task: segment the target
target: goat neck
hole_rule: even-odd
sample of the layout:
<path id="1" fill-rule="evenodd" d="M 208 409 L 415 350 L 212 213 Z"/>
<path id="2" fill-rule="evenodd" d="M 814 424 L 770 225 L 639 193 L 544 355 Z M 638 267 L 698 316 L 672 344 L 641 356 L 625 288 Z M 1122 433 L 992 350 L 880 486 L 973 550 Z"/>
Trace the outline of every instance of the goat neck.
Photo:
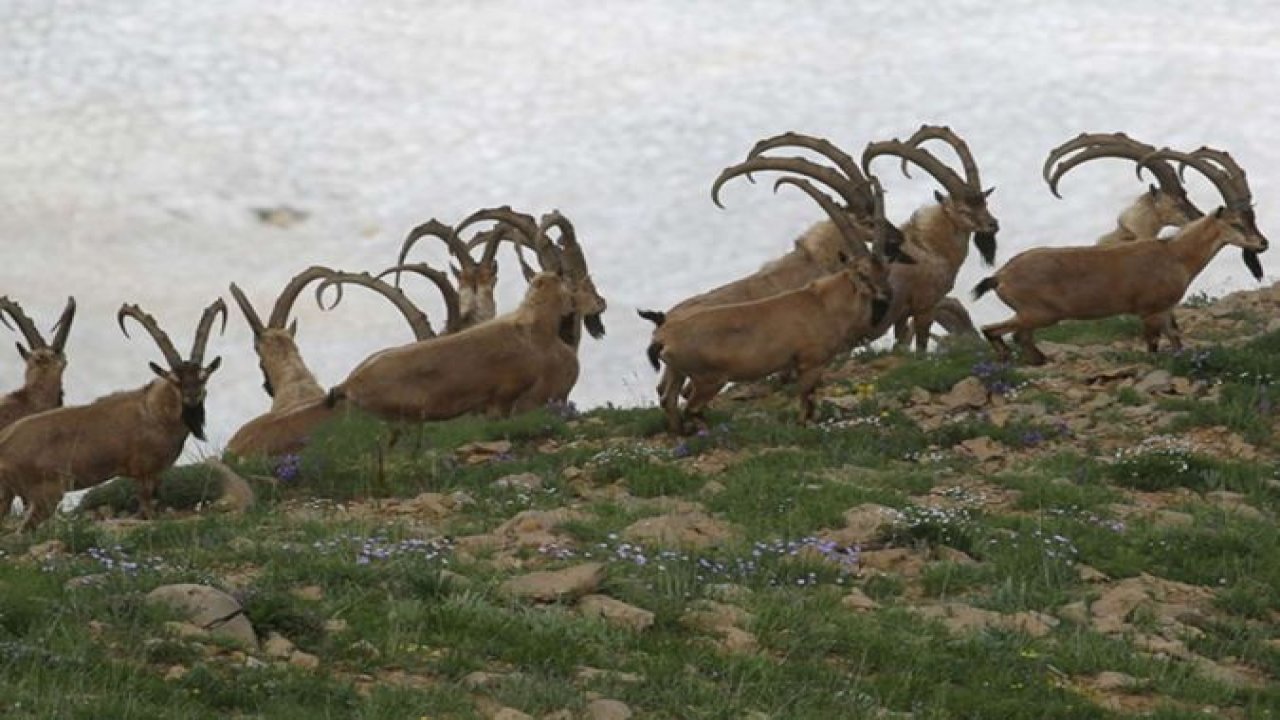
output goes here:
<path id="1" fill-rule="evenodd" d="M 917 210 L 902 229 L 909 247 L 913 245 L 924 249 L 927 254 L 940 259 L 945 262 L 952 273 L 957 273 L 967 257 L 969 249 L 969 232 L 961 230 L 942 205 L 934 204 Z"/>
<path id="2" fill-rule="evenodd" d="M 272 396 L 272 412 L 284 410 L 324 396 L 325 391 L 303 360 L 294 339 L 286 330 L 272 328 L 265 331 L 256 343 L 262 370 Z"/>
<path id="3" fill-rule="evenodd" d="M 1168 250 L 1182 265 L 1191 277 L 1195 277 L 1216 255 L 1225 245 L 1223 222 L 1209 216 L 1195 221 L 1185 226 L 1166 243 Z"/>

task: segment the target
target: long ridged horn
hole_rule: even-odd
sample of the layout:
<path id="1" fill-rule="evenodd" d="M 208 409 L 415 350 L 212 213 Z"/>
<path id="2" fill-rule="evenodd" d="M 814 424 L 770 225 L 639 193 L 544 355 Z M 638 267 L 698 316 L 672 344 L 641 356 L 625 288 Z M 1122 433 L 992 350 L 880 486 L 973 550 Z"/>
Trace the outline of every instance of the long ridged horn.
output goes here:
<path id="1" fill-rule="evenodd" d="M 1203 146 L 1189 154 L 1193 157 L 1202 158 L 1219 166 L 1231 179 L 1232 184 L 1239 196 L 1242 206 L 1234 208 L 1242 210 L 1252 205 L 1252 194 L 1248 184 L 1245 170 L 1227 152 Z M 1186 165 L 1182 164 L 1179 169 L 1180 174 L 1185 169 Z"/>
<path id="2" fill-rule="evenodd" d="M 58 320 L 53 327 L 55 334 L 51 346 L 54 351 L 60 353 L 64 351 L 76 310 L 76 303 L 74 297 L 68 297 L 66 305 Z"/>
<path id="3" fill-rule="evenodd" d="M 1237 185 L 1229 171 L 1218 165 L 1217 161 L 1209 159 L 1202 151 L 1208 148 L 1203 148 L 1193 153 L 1184 153 L 1167 147 L 1150 153 L 1139 162 L 1140 166 L 1150 167 L 1154 162 L 1169 160 L 1179 163 L 1181 172 L 1188 166 L 1194 168 L 1208 179 L 1220 192 L 1227 206 L 1237 211 L 1246 211 L 1250 209 L 1251 201 L 1249 194 L 1240 194 L 1240 186 Z"/>
<path id="4" fill-rule="evenodd" d="M 724 183 L 735 177 L 759 171 L 772 171 L 792 173 L 810 178 L 823 184 L 840 195 L 847 207 L 856 212 L 860 209 L 868 207 L 868 196 L 864 188 L 832 168 L 815 163 L 805 158 L 797 157 L 778 158 L 761 156 L 752 158 L 723 170 L 713 183 L 711 190 L 712 198 L 717 207 L 724 208 L 717 195 Z"/>
<path id="5" fill-rule="evenodd" d="M 323 309 L 331 310 L 341 302 L 344 284 L 354 284 L 368 288 L 382 295 L 403 313 L 411 328 L 416 340 L 428 339 L 436 336 L 425 313 L 420 310 L 401 290 L 367 273 L 356 273 L 340 271 L 333 271 L 315 290 L 317 304 Z M 332 304 L 326 308 L 323 302 L 323 294 L 328 287 L 335 287 L 336 296 Z"/>
<path id="6" fill-rule="evenodd" d="M 861 165 L 864 172 L 870 176 L 870 164 L 877 157 L 884 155 L 893 155 L 916 164 L 936 179 L 953 198 L 966 197 L 974 191 L 954 170 L 947 166 L 925 149 L 908 145 L 899 139 L 869 143 L 862 154 Z"/>
<path id="7" fill-rule="evenodd" d="M 263 323 L 253 306 L 241 289 L 234 282 L 230 284 L 230 291 L 235 301 L 241 309 L 255 337 L 260 337 L 265 330 Z"/>
<path id="8" fill-rule="evenodd" d="M 424 263 L 410 263 L 391 267 L 379 273 L 375 279 L 380 280 L 387 275 L 394 274 L 398 277 L 403 272 L 411 272 L 421 275 L 433 283 L 440 292 L 446 308 L 446 325 L 443 333 L 452 333 L 462 330 L 459 298 L 456 290 L 452 285 L 445 273 L 435 269 Z M 340 283 L 337 287 L 338 294 L 337 299 L 326 309 L 331 309 L 337 305 L 341 298 L 342 293 Z M 316 292 L 318 302 L 329 281 L 324 281 Z"/>
<path id="9" fill-rule="evenodd" d="M 501 242 L 506 241 L 515 245 L 518 261 L 527 280 L 534 272 L 525 259 L 522 247 L 528 247 L 537 251 L 536 245 L 538 233 L 537 222 L 531 215 L 515 211 L 509 206 L 504 206 L 480 209 L 464 219 L 458 226 L 459 232 L 477 222 L 490 221 L 497 224 L 496 230 L 505 228 L 517 232 L 519 236 L 514 236 L 509 232 L 501 232 L 496 236 L 483 238 L 479 235 L 466 242 L 469 249 L 486 242 L 484 257 L 491 260 Z"/>
<path id="10" fill-rule="evenodd" d="M 1121 132 L 1111 134 L 1083 133 L 1052 150 L 1047 157 L 1042 168 L 1042 175 L 1054 196 L 1061 198 L 1058 184 L 1065 174 L 1076 167 L 1092 160 L 1109 157 L 1132 160 L 1136 163 L 1157 149 L 1152 146 L 1138 141 Z M 1185 191 L 1173 167 L 1167 162 L 1156 162 L 1149 166 L 1162 191 L 1176 198 L 1185 198 Z M 1072 157 L 1062 160 L 1068 155 L 1077 151 L 1084 151 Z M 1144 166 L 1137 165 L 1136 170 L 1140 173 Z"/>
<path id="11" fill-rule="evenodd" d="M 183 359 L 165 332 L 161 330 L 153 317 L 143 311 L 135 304 L 123 304 L 117 314 L 117 321 L 125 336 L 129 337 L 125 322 L 125 318 L 132 318 L 148 332 L 160 350 L 171 370 L 176 370 L 182 365 Z"/>
<path id="12" fill-rule="evenodd" d="M 5 313 L 13 318 L 19 330 L 27 342 L 30 350 L 34 350 L 48 347 L 45 340 L 29 317 L 17 302 L 5 296 L 0 298 L 0 322 L 13 329 L 4 318 Z"/>
<path id="13" fill-rule="evenodd" d="M 947 126 L 922 125 L 904 144 L 916 147 L 929 140 L 940 140 L 951 146 L 960 160 L 964 174 L 964 179 L 967 185 L 974 190 L 981 192 L 982 188 L 978 167 L 965 141 Z M 902 162 L 902 172 L 907 175 L 907 158 L 903 157 Z"/>
<path id="14" fill-rule="evenodd" d="M 561 250 L 560 254 L 563 270 L 572 277 L 580 279 L 586 277 L 589 273 L 584 254 L 576 238 L 576 232 L 571 222 L 557 210 L 553 210 L 543 216 L 541 221 L 544 226 L 557 228 L 560 233 L 558 240 L 558 244 Z"/>
<path id="15" fill-rule="evenodd" d="M 761 156 L 766 151 L 781 147 L 798 147 L 813 151 L 831 161 L 847 178 L 853 185 L 861 190 L 860 197 L 862 201 L 857 205 L 848 206 L 858 217 L 865 217 L 874 212 L 874 198 L 870 195 L 868 178 L 864 176 L 857 163 L 852 157 L 828 140 L 794 132 L 788 132 L 761 140 L 748 152 L 748 160 Z"/>
<path id="16" fill-rule="evenodd" d="M 203 361 L 211 330 L 215 321 L 221 316 L 220 334 L 225 333 L 228 316 L 227 308 L 222 298 L 218 298 L 203 311 L 197 327 L 191 350 L 189 361 L 193 364 L 203 367 Z"/>
<path id="17" fill-rule="evenodd" d="M 775 181 L 774 192 L 784 185 L 791 185 L 800 189 L 808 195 L 821 206 L 838 228 L 849 251 L 856 254 L 865 255 L 869 252 L 863 239 L 863 233 L 856 228 L 846 213 L 835 201 L 820 190 L 809 181 L 803 178 L 785 176 Z"/>
<path id="18" fill-rule="evenodd" d="M 271 313 L 269 317 L 267 327 L 281 329 L 285 328 L 294 305 L 302 290 L 313 281 L 326 278 L 334 272 L 332 269 L 319 265 L 310 267 L 296 275 L 288 282 L 275 302 Z"/>
<path id="19" fill-rule="evenodd" d="M 428 236 L 436 237 L 444 242 L 448 248 L 450 253 L 458 262 L 461 269 L 466 270 L 475 268 L 475 262 L 465 246 L 459 239 L 460 227 L 455 229 L 448 226 L 433 217 L 426 222 L 412 229 L 403 242 L 397 258 L 397 264 L 404 264 L 411 248 L 421 237 Z"/>

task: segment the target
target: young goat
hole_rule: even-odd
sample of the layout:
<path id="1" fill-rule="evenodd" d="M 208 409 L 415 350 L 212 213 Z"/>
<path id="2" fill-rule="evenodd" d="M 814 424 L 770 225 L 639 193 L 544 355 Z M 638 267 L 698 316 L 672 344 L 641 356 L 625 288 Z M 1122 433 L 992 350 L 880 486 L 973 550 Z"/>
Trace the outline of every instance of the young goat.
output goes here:
<path id="1" fill-rule="evenodd" d="M 852 267 L 813 281 L 802 288 L 755 301 L 706 308 L 672 319 L 656 330 L 647 354 L 656 370 L 664 362 L 673 379 L 660 398 L 671 433 L 687 432 L 687 420 L 700 418 L 706 406 L 728 382 L 757 380 L 781 371 L 795 372 L 802 424 L 813 418 L 814 406 L 813 395 L 825 366 L 836 356 L 867 336 L 889 304 L 890 290 L 883 272 L 876 278 L 870 262 L 863 268 Z M 682 417 L 678 406 L 685 379 L 693 386 Z"/>
<path id="2" fill-rule="evenodd" d="M 986 265 L 993 263 L 999 226 L 985 202 L 994 189 L 983 189 L 976 163 L 966 143 L 947 127 L 924 125 L 906 142 L 895 140 L 870 143 L 863 152 L 860 165 L 869 174 L 871 161 L 882 155 L 899 156 L 904 174 L 909 162 L 920 166 L 944 187 L 948 194 L 934 193 L 936 204 L 918 209 L 899 230 L 905 239 L 903 249 L 915 262 L 908 264 L 895 262 L 890 269 L 890 282 L 893 292 L 893 304 L 871 336 L 878 337 L 892 327 L 895 332 L 895 347 L 905 347 L 913 335 L 917 352 L 926 350 L 937 307 L 952 289 L 961 266 L 967 258 L 970 234 Z M 930 140 L 941 140 L 953 148 L 961 162 L 964 173 L 962 177 L 920 146 Z"/>
<path id="3" fill-rule="evenodd" d="M 976 298 L 992 289 L 1016 313 L 1011 320 L 983 327 L 983 332 L 1002 361 L 1011 355 L 1001 336 L 1012 331 L 1030 364 L 1043 364 L 1047 359 L 1034 343 L 1034 331 L 1066 319 L 1094 319 L 1123 314 L 1137 315 L 1143 322 L 1143 335 L 1149 351 L 1156 352 L 1161 334 L 1168 336 L 1175 351 L 1181 348 L 1181 337 L 1172 321 L 1171 311 L 1192 281 L 1224 245 L 1232 244 L 1253 252 L 1264 252 L 1269 245 L 1256 226 L 1251 199 L 1242 170 L 1233 176 L 1223 169 L 1238 166 L 1225 153 L 1205 148 L 1189 154 L 1163 149 L 1143 160 L 1142 165 L 1168 159 L 1190 166 L 1210 177 L 1227 204 L 1211 215 L 1186 224 L 1171 239 L 1098 246 L 1034 249 L 1020 253 L 975 288 Z"/>
<path id="4" fill-rule="evenodd" d="M 189 359 L 185 361 L 152 317 L 133 305 L 122 306 L 117 317 L 123 331 L 126 318 L 133 318 L 153 337 L 169 366 L 167 370 L 151 362 L 150 367 L 158 377 L 139 389 L 107 395 L 87 405 L 54 409 L 19 420 L 0 433 L 0 490 L 21 497 L 28 510 L 18 532 L 35 528 L 52 514 L 65 491 L 88 488 L 120 474 L 137 481 L 142 515 L 151 517 L 153 495 L 160 482 L 160 473 L 171 466 L 180 453 L 188 434 L 204 440 L 204 404 L 207 380 L 220 364 L 220 357 L 204 367 L 203 358 L 210 331 L 220 314 L 225 328 L 226 306 L 220 299 L 205 309 L 198 325 Z"/>
<path id="5" fill-rule="evenodd" d="M 312 266 L 292 278 L 275 301 L 268 323 L 264 325 L 248 299 L 236 284 L 231 284 L 231 293 L 241 308 L 254 334 L 254 345 L 264 377 L 263 387 L 272 398 L 271 410 L 243 424 L 228 441 L 225 452 L 242 457 L 257 455 L 271 456 L 295 451 L 305 444 L 305 438 L 290 431 L 282 418 L 294 409 L 322 400 L 327 395 L 302 358 L 295 340 L 297 322 L 289 323 L 288 317 L 301 291 L 316 279 L 325 281 L 317 288 L 317 299 L 327 285 L 336 284 L 340 293 L 343 283 L 361 285 L 381 294 L 403 313 L 417 340 L 436 336 L 426 316 L 399 290 L 366 274 L 346 273 L 319 266 Z M 334 305 L 342 298 L 339 293 Z"/>
<path id="6" fill-rule="evenodd" d="M 532 277 L 521 305 L 514 311 L 454 334 L 377 352 L 355 368 L 344 381 L 330 391 L 327 404 L 331 408 L 348 405 L 392 421 L 446 420 L 469 412 L 485 412 L 492 416 L 505 416 L 543 406 L 555 394 L 554 386 L 570 367 L 576 381 L 577 354 L 559 337 L 564 319 L 577 310 L 574 296 L 562 278 L 549 272 Z M 303 408 L 310 416 L 319 414 L 319 408 Z"/>

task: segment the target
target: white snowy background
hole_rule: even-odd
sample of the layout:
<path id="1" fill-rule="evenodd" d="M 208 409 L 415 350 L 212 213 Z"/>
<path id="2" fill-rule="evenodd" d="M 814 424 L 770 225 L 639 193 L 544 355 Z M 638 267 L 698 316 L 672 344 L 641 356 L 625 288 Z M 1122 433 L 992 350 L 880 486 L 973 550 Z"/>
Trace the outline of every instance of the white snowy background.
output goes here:
<path id="1" fill-rule="evenodd" d="M 1280 66 L 1280 5 L 1261 0 L 778 1 L 380 0 L 187 3 L 174 0 L 0 0 L 0 237 L 4 243 L 0 290 L 19 301 L 46 328 L 71 293 L 81 306 L 68 346 L 67 402 L 75 403 L 150 380 L 146 362 L 159 356 L 145 335 L 123 339 L 112 318 L 124 300 L 150 310 L 185 350 L 201 308 L 221 294 L 233 310 L 228 332 L 209 346 L 225 363 L 209 386 L 210 441 L 195 454 L 218 450 L 237 425 L 268 407 L 247 326 L 225 290 L 235 280 L 266 311 L 292 274 L 314 262 L 360 271 L 388 265 L 408 227 L 434 216 L 452 224 L 477 207 L 504 204 L 538 213 L 557 207 L 575 222 L 599 287 L 610 303 L 607 339 L 583 345 L 578 405 L 651 403 L 654 377 L 642 359 L 649 326 L 633 314 L 636 307 L 664 308 L 683 297 L 743 274 L 788 249 L 792 239 L 821 213 L 805 198 L 738 181 L 727 187 L 723 212 L 709 201 L 710 181 L 763 136 L 791 129 L 827 137 L 855 155 L 870 140 L 909 135 L 923 122 L 950 124 L 970 142 L 986 183 L 998 187 L 990 203 L 1001 222 L 999 261 L 1029 246 L 1086 243 L 1112 227 L 1117 211 L 1144 188 L 1124 161 L 1093 163 L 1067 176 L 1057 201 L 1038 177 L 1046 151 L 1079 131 L 1123 131 L 1156 145 L 1227 148 L 1249 171 L 1263 231 L 1279 232 L 1280 104 L 1274 79 Z M 306 293 L 297 304 L 301 350 L 323 385 L 333 385 L 367 353 L 411 338 L 404 321 L 381 298 L 353 289 L 338 310 L 321 314 Z M 908 180 L 884 162 L 891 217 L 900 222 L 935 189 L 925 175 Z M 1191 289 L 1214 294 L 1252 285 L 1236 252 L 1223 252 Z M 260 223 L 251 209 L 282 204 L 310 213 L 304 222 L 285 228 Z M 0 389 L 21 384 L 21 365 L 16 351 L 0 348 Z M 514 305 L 523 286 L 506 251 L 500 307 Z M 973 252 L 956 285 L 962 294 L 988 272 Z M 1007 311 L 991 297 L 972 307 L 976 319 L 989 322 Z M 1197 181 L 1192 194 L 1206 210 L 1217 202 L 1211 187 Z M 412 292 L 437 319 L 442 311 L 425 284 Z M 1278 265 L 1265 255 L 1269 282 Z"/>

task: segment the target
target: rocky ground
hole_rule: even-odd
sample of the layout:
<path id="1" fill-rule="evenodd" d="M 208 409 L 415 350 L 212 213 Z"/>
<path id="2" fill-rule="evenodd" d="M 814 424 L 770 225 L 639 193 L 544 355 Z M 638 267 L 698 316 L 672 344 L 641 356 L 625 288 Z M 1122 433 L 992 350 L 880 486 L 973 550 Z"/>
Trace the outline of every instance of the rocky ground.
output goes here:
<path id="1" fill-rule="evenodd" d="M 165 490 L 175 510 L 152 524 L 127 517 L 128 492 L 109 488 L 90 495 L 80 516 L 58 520 L 36 537 L 7 539 L 0 581 L 0 708 L 14 717 L 315 717 L 627 718 L 646 717 L 1084 718 L 1121 716 L 1264 718 L 1280 715 L 1280 501 L 1271 368 L 1280 369 L 1280 288 L 1274 287 L 1179 309 L 1189 349 L 1155 357 L 1135 352 L 1135 322 L 1077 324 L 1046 333 L 1051 365 L 1029 369 L 995 364 L 983 348 L 955 346 L 925 358 L 869 352 L 830 374 L 817 427 L 796 428 L 790 395 L 767 384 L 736 388 L 719 401 L 706 431 L 685 439 L 668 437 L 657 409 L 549 410 L 499 424 L 470 420 L 398 432 L 356 417 L 319 438 L 304 455 L 271 465 L 221 464 L 175 473 Z"/>

